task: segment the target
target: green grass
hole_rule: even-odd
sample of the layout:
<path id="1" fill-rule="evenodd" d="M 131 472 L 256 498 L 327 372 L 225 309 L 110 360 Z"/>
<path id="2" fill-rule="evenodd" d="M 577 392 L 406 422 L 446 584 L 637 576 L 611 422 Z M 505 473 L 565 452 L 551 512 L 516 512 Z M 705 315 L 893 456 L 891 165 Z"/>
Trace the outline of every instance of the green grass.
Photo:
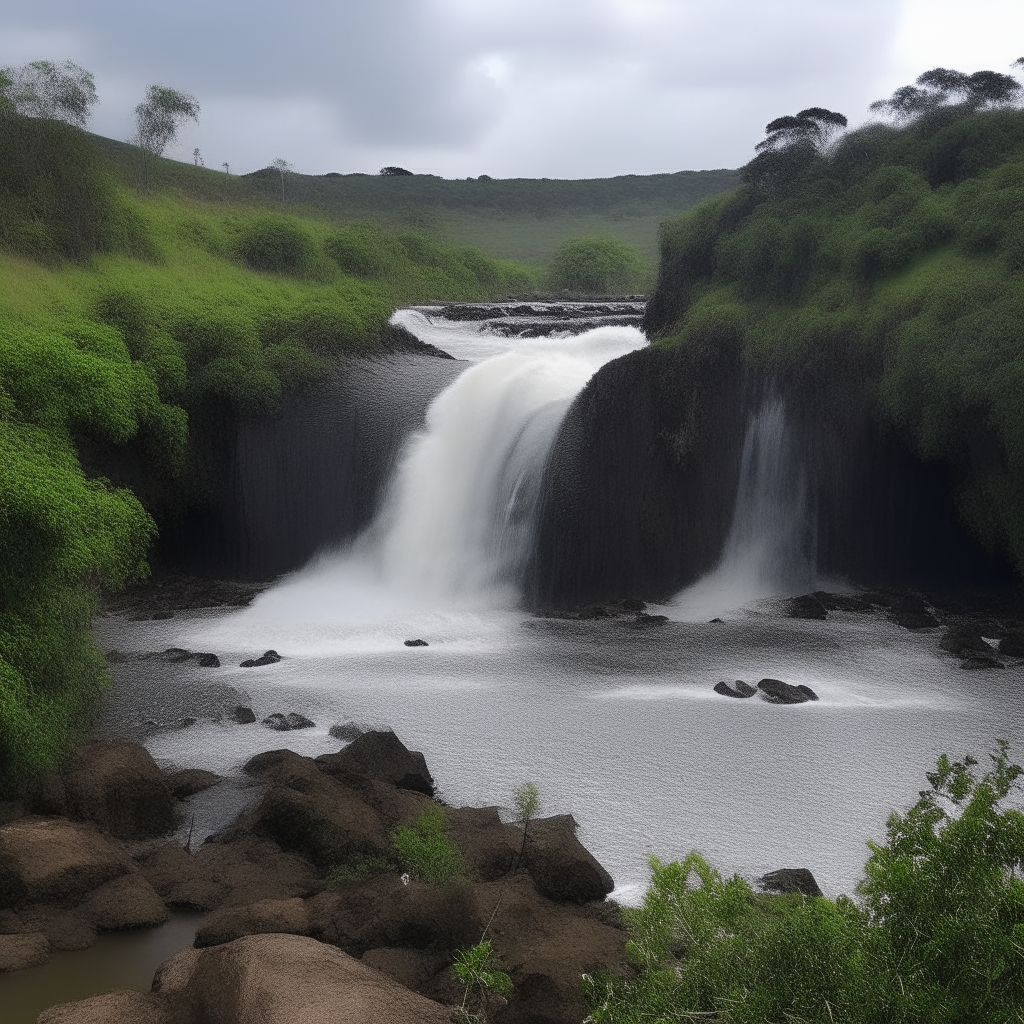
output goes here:
<path id="1" fill-rule="evenodd" d="M 721 170 L 574 180 L 538 179 L 450 180 L 431 175 L 393 176 L 346 174 L 338 176 L 287 174 L 283 204 L 279 174 L 269 168 L 242 177 L 160 158 L 152 163 L 153 188 L 211 202 L 260 202 L 272 207 L 303 211 L 340 225 L 369 218 L 395 229 L 414 228 L 440 232 L 458 244 L 473 246 L 492 256 L 543 266 L 565 239 L 585 235 L 605 235 L 636 246 L 651 260 L 657 256 L 657 232 L 660 221 L 714 194 L 737 187 L 738 171 Z M 141 157 L 135 148 L 109 139 L 96 138 L 107 168 L 122 182 L 137 189 L 146 179 Z"/>
<path id="2" fill-rule="evenodd" d="M 664 224 L 659 284 L 648 314 L 664 345 L 704 343 L 740 345 L 749 363 L 785 375 L 812 394 L 823 415 L 857 406 L 891 427 L 927 460 L 941 460 L 955 469 L 964 518 L 987 545 L 1004 550 L 1024 572 L 1024 232 L 1024 111 L 972 112 L 952 108 L 900 130 L 878 126 L 851 133 L 828 159 L 806 152 L 784 177 L 773 176 L 763 154 L 744 171 L 747 184 Z"/>

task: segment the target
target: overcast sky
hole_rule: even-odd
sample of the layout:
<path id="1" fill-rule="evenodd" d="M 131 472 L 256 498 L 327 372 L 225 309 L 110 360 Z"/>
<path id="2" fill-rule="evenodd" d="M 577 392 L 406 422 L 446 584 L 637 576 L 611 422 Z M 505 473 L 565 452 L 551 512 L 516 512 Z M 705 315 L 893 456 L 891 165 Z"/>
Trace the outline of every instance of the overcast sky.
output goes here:
<path id="1" fill-rule="evenodd" d="M 199 125 L 185 127 L 169 156 L 187 160 L 198 145 L 206 165 L 246 173 L 282 156 L 303 173 L 369 171 L 390 163 L 447 177 L 587 177 L 738 166 L 749 160 L 768 120 L 815 104 L 844 112 L 854 125 L 867 118 L 867 105 L 932 66 L 1009 72 L 1011 62 L 1024 54 L 1024 4 L 1019 0 L 603 0 L 249 0 L 185 0 L 159 5 L 138 0 L 36 0 L 0 11 L 0 65 L 18 65 L 38 58 L 72 59 L 94 73 L 100 100 L 91 127 L 100 134 L 124 140 L 133 132 L 133 109 L 149 83 L 159 82 L 195 94 L 203 108 Z"/>

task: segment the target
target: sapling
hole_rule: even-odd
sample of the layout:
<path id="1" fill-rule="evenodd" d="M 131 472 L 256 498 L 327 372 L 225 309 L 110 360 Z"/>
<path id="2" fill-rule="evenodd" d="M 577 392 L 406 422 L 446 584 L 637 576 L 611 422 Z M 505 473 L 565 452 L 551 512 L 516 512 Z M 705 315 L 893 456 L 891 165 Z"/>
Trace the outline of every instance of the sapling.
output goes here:
<path id="1" fill-rule="evenodd" d="M 513 984 L 508 974 L 501 969 L 502 964 L 494 952 L 490 940 L 483 940 L 476 945 L 456 952 L 453 965 L 454 972 L 464 986 L 464 997 L 455 1019 L 467 1022 L 486 1020 L 486 1006 L 491 995 L 508 996 L 513 990 Z M 474 994 L 478 1005 L 478 1013 L 472 1013 L 467 1005 Z"/>

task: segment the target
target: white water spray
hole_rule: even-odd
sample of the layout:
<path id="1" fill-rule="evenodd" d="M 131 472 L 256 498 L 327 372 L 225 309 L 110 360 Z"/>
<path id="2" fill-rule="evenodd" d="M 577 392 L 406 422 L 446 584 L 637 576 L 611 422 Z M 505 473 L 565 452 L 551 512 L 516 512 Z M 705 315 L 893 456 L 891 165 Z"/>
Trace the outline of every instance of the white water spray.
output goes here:
<path id="1" fill-rule="evenodd" d="M 731 611 L 762 598 L 795 594 L 812 588 L 817 575 L 815 562 L 816 532 L 810 509 L 806 475 L 787 422 L 784 403 L 776 398 L 768 400 L 749 420 L 744 443 L 736 505 L 720 562 L 713 571 L 673 599 L 672 608 L 681 617 L 698 619 Z"/>

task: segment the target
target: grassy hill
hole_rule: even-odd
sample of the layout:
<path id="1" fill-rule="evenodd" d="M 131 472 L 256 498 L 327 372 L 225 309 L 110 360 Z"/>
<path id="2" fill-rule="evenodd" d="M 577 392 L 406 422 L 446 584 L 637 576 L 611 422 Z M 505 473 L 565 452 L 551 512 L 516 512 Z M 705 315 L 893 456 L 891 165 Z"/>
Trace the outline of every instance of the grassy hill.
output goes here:
<path id="1" fill-rule="evenodd" d="M 388 226 L 424 228 L 442 232 L 456 243 L 475 246 L 495 257 L 544 264 L 565 238 L 596 233 L 629 242 L 653 259 L 656 255 L 658 224 L 666 217 L 687 209 L 706 198 L 737 187 L 740 179 L 736 170 L 683 171 L 670 174 L 630 175 L 604 179 L 480 179 L 450 180 L 431 175 L 285 174 L 283 203 L 281 175 L 269 167 L 241 177 L 160 158 L 150 168 L 151 183 L 158 188 L 174 188 L 187 195 L 211 201 L 261 201 L 284 208 L 299 208 L 341 224 L 370 217 Z M 145 182 L 146 171 L 137 147 L 96 137 L 108 166 L 124 184 L 136 187 Z"/>

